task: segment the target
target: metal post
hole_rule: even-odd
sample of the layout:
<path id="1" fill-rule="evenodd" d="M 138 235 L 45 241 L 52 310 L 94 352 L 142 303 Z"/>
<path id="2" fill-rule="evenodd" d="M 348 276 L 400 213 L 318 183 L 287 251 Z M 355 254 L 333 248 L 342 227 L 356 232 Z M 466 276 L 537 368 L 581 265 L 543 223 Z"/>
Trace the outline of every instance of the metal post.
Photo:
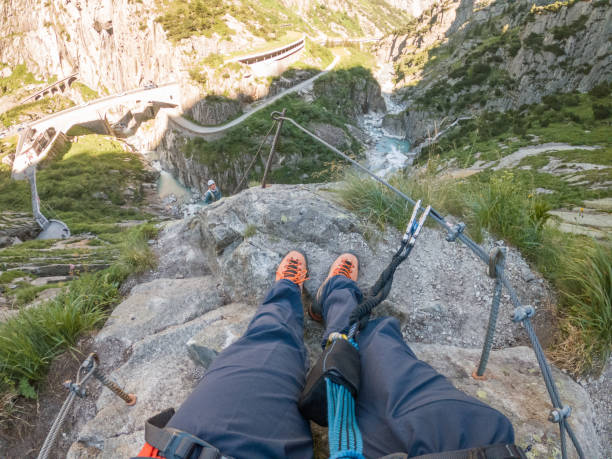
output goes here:
<path id="1" fill-rule="evenodd" d="M 501 298 L 502 286 L 502 279 L 505 257 L 505 248 L 494 248 L 491 252 L 489 266 L 489 276 L 495 278 L 495 285 L 488 326 L 484 344 L 478 368 L 473 372 L 472 376 L 476 379 L 482 380 L 487 378 L 484 375 L 493 341 Z"/>
<path id="2" fill-rule="evenodd" d="M 271 165 L 274 153 L 278 139 L 281 128 L 283 124 L 283 119 L 281 118 L 278 122 L 277 128 L 274 136 L 269 156 L 266 165 L 262 181 L 262 188 L 266 188 L 266 181 Z M 284 117 L 286 109 L 282 109 L 281 116 Z"/>
<path id="3" fill-rule="evenodd" d="M 36 165 L 31 165 L 24 171 L 30 183 L 32 208 L 34 217 L 38 225 L 44 230 L 49 224 L 48 220 L 40 211 L 40 204 L 39 197 L 37 192 L 36 177 Z"/>
<path id="4" fill-rule="evenodd" d="M 255 163 L 258 157 L 261 157 L 263 161 L 263 156 L 261 155 L 261 151 L 276 123 L 274 120 L 270 128 L 259 147 L 252 161 L 248 167 L 242 178 L 234 190 L 232 194 L 236 194 L 240 189 L 240 188 L 248 176 L 250 170 Z"/>

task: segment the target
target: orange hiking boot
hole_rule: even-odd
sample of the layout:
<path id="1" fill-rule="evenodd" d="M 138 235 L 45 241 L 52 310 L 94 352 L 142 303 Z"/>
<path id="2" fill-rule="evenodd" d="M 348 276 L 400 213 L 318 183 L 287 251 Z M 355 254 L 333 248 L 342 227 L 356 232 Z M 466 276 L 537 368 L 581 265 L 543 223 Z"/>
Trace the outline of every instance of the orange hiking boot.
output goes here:
<path id="1" fill-rule="evenodd" d="M 338 275 L 342 275 L 356 282 L 358 277 L 358 260 L 355 255 L 348 253 L 344 253 L 335 260 L 331 266 L 327 277 L 317 291 L 315 298 L 309 309 L 309 314 L 312 319 L 319 322 L 323 322 L 322 311 L 322 297 L 325 286 L 331 278 Z"/>
<path id="2" fill-rule="evenodd" d="M 276 281 L 283 279 L 289 280 L 299 286 L 301 290 L 305 281 L 307 278 L 307 266 L 305 256 L 297 251 L 293 250 L 288 253 L 283 259 L 279 265 L 276 274 Z"/>

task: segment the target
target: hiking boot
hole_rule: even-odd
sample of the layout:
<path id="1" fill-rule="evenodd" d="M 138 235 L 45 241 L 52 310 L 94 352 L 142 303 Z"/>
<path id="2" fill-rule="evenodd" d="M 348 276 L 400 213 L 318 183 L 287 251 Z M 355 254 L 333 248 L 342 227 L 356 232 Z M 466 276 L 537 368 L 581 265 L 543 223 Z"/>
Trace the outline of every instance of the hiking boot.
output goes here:
<path id="1" fill-rule="evenodd" d="M 283 259 L 279 265 L 276 274 L 276 281 L 283 279 L 286 279 L 294 283 L 300 287 L 302 291 L 303 284 L 307 278 L 307 267 L 306 260 L 303 254 L 295 250 L 289 252 Z"/>
<path id="2" fill-rule="evenodd" d="M 323 306 L 322 301 L 322 297 L 324 289 L 328 281 L 333 277 L 338 275 L 342 275 L 356 282 L 358 277 L 358 260 L 355 255 L 348 253 L 344 253 L 335 260 L 331 266 L 327 277 L 317 291 L 315 298 L 309 309 L 309 314 L 312 319 L 319 322 L 323 322 L 322 311 Z"/>

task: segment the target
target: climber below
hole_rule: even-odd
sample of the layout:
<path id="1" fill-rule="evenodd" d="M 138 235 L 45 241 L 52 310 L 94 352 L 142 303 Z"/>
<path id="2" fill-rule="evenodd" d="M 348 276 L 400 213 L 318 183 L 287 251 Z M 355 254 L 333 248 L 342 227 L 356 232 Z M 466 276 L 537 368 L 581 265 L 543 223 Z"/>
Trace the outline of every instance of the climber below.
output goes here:
<path id="1" fill-rule="evenodd" d="M 198 385 L 176 413 L 170 408 L 147 421 L 145 442 L 138 457 L 267 459 L 274 458 L 312 458 L 314 453 L 310 425 L 297 406 L 305 385 L 308 362 L 307 351 L 303 341 L 303 322 L 302 287 L 307 278 L 306 258 L 298 251 L 291 251 L 282 260 L 276 272 L 276 281 L 255 314 L 243 336 L 227 348 L 215 359 Z M 381 458 L 386 455 L 395 459 L 431 454 L 427 459 L 452 457 L 458 459 L 470 457 L 505 459 L 526 457 L 514 444 L 513 425 L 504 415 L 482 402 L 456 389 L 451 382 L 417 357 L 404 341 L 398 320 L 390 317 L 370 319 L 358 335 L 358 350 L 361 366 L 358 374 L 360 382 L 356 405 L 356 421 L 363 438 L 363 455 L 349 457 Z M 308 312 L 311 318 L 325 325 L 324 342 L 334 332 L 346 333 L 351 312 L 363 298 L 357 283 L 358 261 L 353 254 L 343 254 L 334 261 Z M 448 456 L 436 453 L 466 449 L 465 454 Z"/>
<path id="2" fill-rule="evenodd" d="M 217 201 L 222 198 L 222 194 L 220 190 L 216 185 L 214 180 L 208 180 L 208 189 L 204 196 L 204 200 L 205 204 L 209 204 Z"/>

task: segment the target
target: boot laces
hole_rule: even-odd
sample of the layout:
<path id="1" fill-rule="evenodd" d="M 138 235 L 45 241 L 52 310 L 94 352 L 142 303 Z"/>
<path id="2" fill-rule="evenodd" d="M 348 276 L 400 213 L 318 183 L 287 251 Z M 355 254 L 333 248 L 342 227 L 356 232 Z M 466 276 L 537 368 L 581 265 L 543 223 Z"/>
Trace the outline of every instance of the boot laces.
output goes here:
<path id="1" fill-rule="evenodd" d="M 286 268 L 282 271 L 282 277 L 291 281 L 297 284 L 303 284 L 307 279 L 307 271 L 299 267 L 299 261 L 294 258 L 289 258 Z"/>
<path id="2" fill-rule="evenodd" d="M 352 263 L 348 259 L 344 259 L 341 263 L 334 271 L 333 275 L 343 275 L 347 277 L 350 277 L 350 275 L 353 269 L 354 268 Z"/>

